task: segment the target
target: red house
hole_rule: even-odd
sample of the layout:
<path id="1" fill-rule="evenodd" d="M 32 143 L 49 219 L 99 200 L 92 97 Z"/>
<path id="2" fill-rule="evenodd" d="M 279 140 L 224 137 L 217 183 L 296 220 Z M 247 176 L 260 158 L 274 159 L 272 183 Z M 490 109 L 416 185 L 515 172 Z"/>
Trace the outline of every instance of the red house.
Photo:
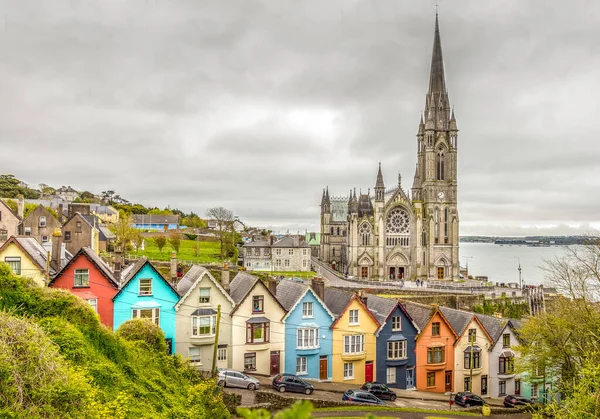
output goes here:
<path id="1" fill-rule="evenodd" d="M 91 248 L 83 246 L 54 278 L 50 283 L 49 287 L 65 289 L 85 300 L 93 307 L 98 314 L 102 323 L 112 328 L 113 326 L 113 303 L 112 299 L 119 289 L 119 281 L 115 278 L 111 269 Z"/>

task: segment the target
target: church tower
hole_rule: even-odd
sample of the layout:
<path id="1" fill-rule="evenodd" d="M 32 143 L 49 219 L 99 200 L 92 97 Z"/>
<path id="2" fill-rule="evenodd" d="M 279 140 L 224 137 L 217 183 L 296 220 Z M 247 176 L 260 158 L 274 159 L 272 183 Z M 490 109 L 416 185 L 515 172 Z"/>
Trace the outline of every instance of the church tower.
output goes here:
<path id="1" fill-rule="evenodd" d="M 320 252 L 320 259 L 325 262 L 330 263 L 330 243 L 331 238 L 330 233 L 331 229 L 332 219 L 331 203 L 329 194 L 328 187 L 322 191 L 323 192 L 321 204 L 321 218 L 320 222 L 321 228 L 320 235 L 321 233 Z"/>
<path id="2" fill-rule="evenodd" d="M 429 87 L 426 97 L 424 112 L 419 123 L 417 135 L 417 163 L 412 190 L 413 205 L 418 219 L 417 225 L 421 229 L 417 258 L 417 275 L 425 279 L 459 279 L 459 222 L 457 208 L 457 144 L 458 130 L 454 112 L 450 105 L 445 78 L 438 18 L 436 12 L 434 39 L 430 74 Z"/>

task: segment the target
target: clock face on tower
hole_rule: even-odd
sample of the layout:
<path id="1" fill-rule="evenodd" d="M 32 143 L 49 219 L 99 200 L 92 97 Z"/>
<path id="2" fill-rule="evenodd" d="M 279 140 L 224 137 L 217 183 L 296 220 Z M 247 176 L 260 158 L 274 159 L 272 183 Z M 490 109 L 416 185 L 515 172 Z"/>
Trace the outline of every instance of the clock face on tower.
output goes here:
<path id="1" fill-rule="evenodd" d="M 439 200 L 443 200 L 445 196 L 445 193 L 443 191 L 439 191 L 437 194 L 437 196 Z"/>

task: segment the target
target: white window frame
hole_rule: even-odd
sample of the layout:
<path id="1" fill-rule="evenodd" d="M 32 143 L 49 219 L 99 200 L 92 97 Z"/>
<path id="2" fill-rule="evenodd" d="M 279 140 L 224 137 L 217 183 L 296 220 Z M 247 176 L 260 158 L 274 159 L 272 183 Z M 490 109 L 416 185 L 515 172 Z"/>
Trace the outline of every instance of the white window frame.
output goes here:
<path id="1" fill-rule="evenodd" d="M 74 269 L 74 287 L 89 287 L 89 269 Z M 78 282 L 79 279 L 79 284 Z"/>
<path id="2" fill-rule="evenodd" d="M 24 230 L 24 235 L 29 236 L 31 236 L 32 231 L 31 227 L 25 227 Z"/>
<path id="3" fill-rule="evenodd" d="M 354 379 L 354 366 L 352 362 L 348 363 L 344 363 L 344 380 L 347 380 Z"/>
<path id="4" fill-rule="evenodd" d="M 388 367 L 386 371 L 386 384 L 395 384 L 396 382 L 396 367 Z"/>
<path id="5" fill-rule="evenodd" d="M 93 298 L 95 299 L 88 299 L 86 300 L 96 313 L 98 313 L 98 305 L 97 307 L 98 302 L 97 298 Z"/>
<path id="6" fill-rule="evenodd" d="M 160 326 L 160 308 L 148 308 L 144 309 L 132 309 L 132 319 L 139 318 L 144 318 L 148 319 L 152 321 L 158 326 Z M 142 312 L 146 312 L 147 311 L 151 311 L 151 317 L 142 317 Z"/>
<path id="7" fill-rule="evenodd" d="M 364 335 L 344 335 L 344 354 L 359 354 L 364 353 Z"/>
<path id="8" fill-rule="evenodd" d="M 393 316 L 392 319 L 392 331 L 394 332 L 398 331 L 402 331 L 402 327 L 401 316 Z"/>
<path id="9" fill-rule="evenodd" d="M 289 259 L 285 259 L 284 264 L 285 267 L 289 267 L 290 266 L 290 262 Z"/>
<path id="10" fill-rule="evenodd" d="M 216 332 L 216 315 L 207 315 L 203 316 L 191 316 L 191 337 L 211 337 L 215 336 Z M 207 318 L 208 320 L 209 333 L 200 333 L 200 329 L 201 327 L 205 328 L 207 325 L 201 323 L 206 322 Z"/>
<path id="11" fill-rule="evenodd" d="M 202 351 L 201 347 L 197 346 L 199 347 L 189 347 L 188 350 L 188 357 L 190 362 L 193 363 L 197 363 L 201 365 L 202 364 L 201 359 Z"/>
<path id="12" fill-rule="evenodd" d="M 217 361 L 226 361 L 227 359 L 227 348 L 218 348 L 217 351 Z"/>
<path id="13" fill-rule="evenodd" d="M 204 288 L 199 288 L 199 304 L 209 304 L 210 302 L 210 294 L 211 288 L 209 287 L 202 287 Z M 208 291 L 208 296 L 204 296 L 202 295 L 203 291 Z M 207 301 L 204 300 L 208 299 L 207 300 Z"/>
<path id="14" fill-rule="evenodd" d="M 398 341 L 389 341 L 387 347 L 388 351 L 387 355 L 387 359 L 392 360 L 399 360 L 407 358 L 407 344 L 405 340 L 400 340 Z"/>
<path id="15" fill-rule="evenodd" d="M 302 356 L 296 358 L 296 374 L 300 375 L 304 375 L 308 374 L 307 369 L 307 357 Z"/>
<path id="16" fill-rule="evenodd" d="M 352 309 L 350 310 L 349 311 L 349 325 L 354 326 L 359 325 L 359 310 L 357 309 Z"/>
<path id="17" fill-rule="evenodd" d="M 144 296 L 151 296 L 152 294 L 152 278 L 140 278 L 139 281 L 139 295 Z M 149 283 L 149 287 L 145 285 L 143 287 L 142 285 L 142 281 L 150 281 Z"/>
<path id="18" fill-rule="evenodd" d="M 312 349 L 320 347 L 319 338 L 319 328 L 302 328 L 297 330 L 297 349 Z"/>
<path id="19" fill-rule="evenodd" d="M 302 307 L 302 318 L 314 318 L 314 303 L 312 302 L 303 302 Z"/>
<path id="20" fill-rule="evenodd" d="M 47 225 L 47 223 L 46 216 L 40 216 L 39 219 L 39 227 L 46 227 Z"/>
<path id="21" fill-rule="evenodd" d="M 42 243 L 46 243 L 49 242 L 49 237 L 46 235 L 42 235 L 41 238 Z"/>
<path id="22" fill-rule="evenodd" d="M 21 257 L 12 257 L 8 256 L 4 258 L 4 262 L 8 264 L 9 264 L 11 271 L 16 275 L 21 275 Z M 17 268 L 17 264 L 18 262 L 18 266 Z"/>
<path id="23" fill-rule="evenodd" d="M 306 268 L 307 266 L 307 261 L 305 260 L 303 260 L 303 268 Z"/>

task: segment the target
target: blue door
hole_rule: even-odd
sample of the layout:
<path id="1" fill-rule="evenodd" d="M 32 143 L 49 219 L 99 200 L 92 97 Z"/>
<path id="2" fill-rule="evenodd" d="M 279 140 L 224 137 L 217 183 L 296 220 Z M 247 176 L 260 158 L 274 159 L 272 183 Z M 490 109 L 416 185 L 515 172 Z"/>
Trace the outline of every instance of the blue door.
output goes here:
<path id="1" fill-rule="evenodd" d="M 414 368 L 408 368 L 406 371 L 406 388 L 411 388 L 415 387 L 414 382 Z"/>

